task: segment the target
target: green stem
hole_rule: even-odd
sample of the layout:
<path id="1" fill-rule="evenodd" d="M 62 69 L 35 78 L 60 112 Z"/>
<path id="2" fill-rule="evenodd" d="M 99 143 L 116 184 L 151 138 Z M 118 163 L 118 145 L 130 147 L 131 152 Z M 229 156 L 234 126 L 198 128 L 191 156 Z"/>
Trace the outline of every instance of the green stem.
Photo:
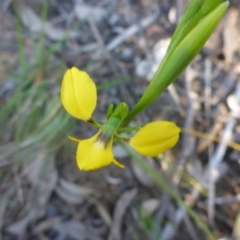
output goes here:
<path id="1" fill-rule="evenodd" d="M 133 127 L 126 127 L 120 128 L 118 129 L 118 133 L 124 133 L 128 132 L 137 131 L 141 129 L 141 127 L 135 127 L 137 126 Z"/>
<path id="2" fill-rule="evenodd" d="M 102 135 L 103 135 L 108 138 L 110 138 L 116 134 L 117 132 L 117 131 L 121 125 L 123 120 L 126 116 L 128 113 L 128 107 L 126 103 L 120 103 L 115 109 L 107 121 L 102 127 Z"/>
<path id="3" fill-rule="evenodd" d="M 102 125 L 91 118 L 91 120 L 90 118 L 87 122 L 92 125 L 98 128 L 101 128 L 102 126 Z"/>

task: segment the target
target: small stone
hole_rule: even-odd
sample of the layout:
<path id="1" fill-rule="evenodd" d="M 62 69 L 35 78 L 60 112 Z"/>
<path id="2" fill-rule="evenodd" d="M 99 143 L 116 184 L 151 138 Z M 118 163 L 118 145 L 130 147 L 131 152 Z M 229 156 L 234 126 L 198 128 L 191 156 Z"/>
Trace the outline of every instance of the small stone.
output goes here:
<path id="1" fill-rule="evenodd" d="M 121 57 L 120 55 L 121 60 L 125 62 L 129 62 L 133 61 L 133 58 L 134 56 L 132 48 L 127 47 L 123 49 L 121 53 Z"/>

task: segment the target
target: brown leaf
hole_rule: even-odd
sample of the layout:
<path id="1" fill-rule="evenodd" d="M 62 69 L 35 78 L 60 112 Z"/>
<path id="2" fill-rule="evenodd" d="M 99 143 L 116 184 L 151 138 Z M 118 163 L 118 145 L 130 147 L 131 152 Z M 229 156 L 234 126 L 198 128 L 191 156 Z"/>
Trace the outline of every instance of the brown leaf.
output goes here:
<path id="1" fill-rule="evenodd" d="M 152 199 L 148 199 L 144 201 L 141 205 L 141 206 L 143 210 L 143 214 L 149 215 L 156 211 L 158 208 L 160 204 L 160 200 L 159 199 L 151 198 Z"/>
<path id="2" fill-rule="evenodd" d="M 56 185 L 58 177 L 54 162 L 54 156 L 49 154 L 47 155 L 44 153 L 39 153 L 41 154 L 37 155 L 35 159 L 30 161 L 30 163 L 26 162 L 24 170 L 24 175 L 26 174 L 28 178 L 31 183 L 36 189 L 38 195 L 37 199 L 37 203 L 38 207 L 40 206 L 44 206 L 47 202 L 50 196 Z"/>

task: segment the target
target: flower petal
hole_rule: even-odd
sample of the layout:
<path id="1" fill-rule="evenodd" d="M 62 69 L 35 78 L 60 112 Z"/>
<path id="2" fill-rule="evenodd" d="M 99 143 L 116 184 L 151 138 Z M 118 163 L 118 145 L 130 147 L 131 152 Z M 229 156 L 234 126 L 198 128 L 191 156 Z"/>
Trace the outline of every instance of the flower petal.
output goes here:
<path id="1" fill-rule="evenodd" d="M 69 114 L 79 119 L 86 121 L 90 119 L 93 112 L 96 106 L 97 100 L 97 96 L 96 85 L 87 73 L 83 71 L 81 71 L 75 67 L 67 70 L 63 78 L 61 90 L 61 100 L 64 107 Z"/>
<path id="2" fill-rule="evenodd" d="M 75 138 L 71 136 L 68 136 L 69 139 L 75 142 L 79 143 L 80 141 L 80 139 Z"/>
<path id="3" fill-rule="evenodd" d="M 130 146 L 134 148 L 136 151 L 145 156 L 155 156 L 165 151 L 170 148 L 171 148 L 177 143 L 179 136 L 180 128 L 175 125 L 176 124 L 172 122 L 162 121 L 155 121 L 157 122 L 152 122 L 146 125 L 141 129 L 131 138 L 129 142 Z"/>
<path id="4" fill-rule="evenodd" d="M 120 168 L 124 168 L 126 167 L 115 159 L 113 159 L 112 162 L 117 166 Z"/>
<path id="5" fill-rule="evenodd" d="M 84 140 L 81 141 L 78 146 L 77 153 L 77 164 L 80 170 L 90 171 L 91 170 L 96 170 L 102 167 L 108 166 L 112 163 L 122 168 L 125 167 L 114 159 L 112 149 L 113 139 L 111 139 L 109 143 L 107 145 L 99 138 L 98 137 L 100 133 L 99 131 L 96 135 L 88 139 Z"/>

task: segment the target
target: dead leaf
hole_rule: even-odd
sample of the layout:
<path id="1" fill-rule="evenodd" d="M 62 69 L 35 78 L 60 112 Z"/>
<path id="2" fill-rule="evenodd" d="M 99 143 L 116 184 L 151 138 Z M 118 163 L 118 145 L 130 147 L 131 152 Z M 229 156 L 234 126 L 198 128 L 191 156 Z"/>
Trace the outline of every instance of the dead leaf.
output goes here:
<path id="1" fill-rule="evenodd" d="M 57 182 L 58 176 L 55 166 L 54 159 L 54 155 L 47 155 L 44 153 L 39 152 L 41 153 L 40 154 L 36 156 L 36 158 L 25 164 L 24 169 L 24 175 L 28 175 L 27 176 L 31 184 L 35 187 L 37 192 L 35 193 L 38 195 L 37 200 L 37 205 L 43 207 L 47 202 L 55 187 Z"/>
<path id="2" fill-rule="evenodd" d="M 141 205 L 141 206 L 143 210 L 143 214 L 149 215 L 153 213 L 157 210 L 160 205 L 160 201 L 159 199 L 151 198 L 153 199 L 148 199 L 144 201 Z"/>
<path id="3" fill-rule="evenodd" d="M 132 190 L 125 192 L 120 198 L 117 202 L 114 210 L 113 221 L 108 240 L 122 240 L 121 233 L 121 228 L 123 215 L 133 199 L 134 199 L 137 193 L 137 189 L 132 189 Z"/>
<path id="4" fill-rule="evenodd" d="M 83 223 L 75 221 L 68 221 L 66 222 L 62 222 L 57 224 L 52 228 L 56 231 L 61 235 L 62 239 L 66 239 L 68 237 L 73 238 L 79 240 L 93 239 L 96 240 L 102 240 L 102 239 L 88 229 L 87 228 Z"/>
<path id="5" fill-rule="evenodd" d="M 111 175 L 107 175 L 105 178 L 108 183 L 112 185 L 118 185 L 122 183 L 123 181 L 123 179 L 110 176 Z M 115 158 L 120 159 L 118 157 Z M 115 153 L 114 156 L 116 156 Z"/>
<path id="6" fill-rule="evenodd" d="M 99 213 L 104 221 L 108 227 L 110 227 L 112 223 L 112 220 L 110 215 L 109 212 L 108 212 L 103 204 L 97 200 L 92 198 L 88 198 L 89 202 L 90 202 L 95 205 Z"/>
<path id="7" fill-rule="evenodd" d="M 47 230 L 51 228 L 57 224 L 62 221 L 62 217 L 56 217 L 42 221 L 34 227 L 33 233 L 36 234 L 38 234 Z"/>
<path id="8" fill-rule="evenodd" d="M 20 235 L 24 233 L 26 229 L 30 222 L 40 217 L 44 214 L 46 204 L 56 184 L 58 176 L 55 168 L 54 161 L 54 157 L 55 156 L 39 152 L 41 153 L 33 160 L 25 162 L 24 170 L 22 176 L 26 175 L 28 179 L 32 186 L 34 193 L 34 202 L 30 199 L 26 205 L 26 209 L 27 214 L 21 219 L 9 226 L 7 229 L 11 234 Z"/>
<path id="9" fill-rule="evenodd" d="M 107 15 L 107 11 L 102 8 L 94 6 L 92 6 L 85 4 L 81 1 L 77 1 L 75 5 L 75 9 L 74 10 L 76 15 L 79 20 L 84 21 L 88 19 L 90 16 L 95 22 L 99 22 L 102 21 Z"/>
<path id="10" fill-rule="evenodd" d="M 68 181 L 62 178 L 60 178 L 59 182 L 59 186 L 63 189 L 67 191 L 70 195 L 74 195 L 78 197 L 80 197 L 87 196 L 96 192 L 94 189 L 89 188 L 78 185 Z"/>
<path id="11" fill-rule="evenodd" d="M 31 209 L 27 214 L 27 215 L 20 220 L 10 225 L 7 229 L 8 232 L 17 236 L 23 235 L 30 221 L 35 218 L 37 213 L 36 210 L 37 209 Z"/>
<path id="12" fill-rule="evenodd" d="M 4 224 L 4 216 L 7 209 L 8 203 L 10 198 L 11 199 L 14 195 L 15 191 L 15 187 L 11 187 L 13 188 L 8 189 L 0 199 L 0 232 Z"/>
<path id="13" fill-rule="evenodd" d="M 78 199 L 78 197 L 69 195 L 67 192 L 59 187 L 56 187 L 55 191 L 58 196 L 59 197 L 64 201 L 70 204 L 79 204 L 83 202 L 84 200 L 84 199 L 79 197 Z"/>
<path id="14" fill-rule="evenodd" d="M 68 203 L 73 204 L 79 204 L 83 202 L 86 198 L 89 195 L 94 193 L 94 190 L 85 187 L 79 186 L 73 183 L 67 181 L 62 178 L 59 181 L 57 189 L 56 187 L 56 192 L 57 194 L 60 198 Z"/>

